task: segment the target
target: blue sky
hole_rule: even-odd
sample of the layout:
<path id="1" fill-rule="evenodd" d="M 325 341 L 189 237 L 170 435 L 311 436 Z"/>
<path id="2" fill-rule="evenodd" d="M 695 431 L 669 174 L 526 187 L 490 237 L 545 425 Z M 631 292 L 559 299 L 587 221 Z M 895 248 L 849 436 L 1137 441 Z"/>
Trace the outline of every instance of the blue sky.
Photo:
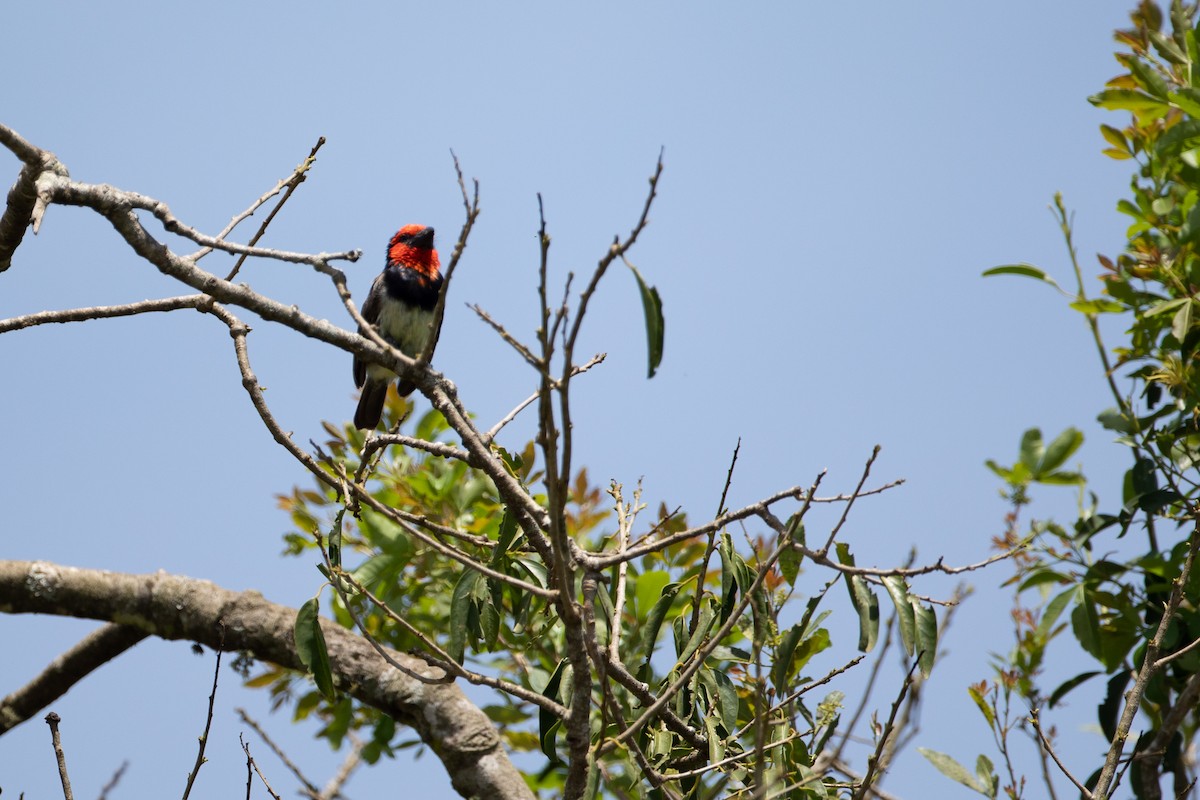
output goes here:
<path id="1" fill-rule="evenodd" d="M 659 376 L 647 383 L 641 313 L 632 277 L 615 271 L 597 294 L 582 347 L 609 357 L 574 389 L 578 460 L 598 483 L 644 481 L 646 496 L 701 516 L 715 508 L 732 448 L 743 439 L 729 505 L 742 505 L 828 469 L 827 490 L 851 490 L 873 445 L 884 445 L 873 475 L 908 484 L 856 508 L 845 534 L 862 563 L 895 564 L 915 545 L 924 559 L 966 563 L 984 558 L 1006 512 L 984 459 L 1012 460 L 1023 429 L 1080 426 L 1088 437 L 1080 456 L 1095 489 L 1116 506 L 1124 455 L 1092 421 L 1108 400 L 1083 322 L 1053 293 L 1028 281 L 979 277 L 991 265 L 1030 260 L 1066 280 L 1070 271 L 1048 204 L 1057 190 L 1075 212 L 1085 275 L 1099 273 L 1091 254 L 1118 250 L 1125 225 L 1114 210 L 1130 171 L 1100 155 L 1099 123 L 1124 124 L 1084 100 L 1117 71 L 1111 38 L 1129 2 L 1070 2 L 720 5 L 608 3 L 596 8 L 550 4 L 302 4 L 7 4 L 0 12 L 1 119 L 63 160 L 77 181 L 106 182 L 161 198 L 186 222 L 213 233 L 283 176 L 325 135 L 316 167 L 262 244 L 312 252 L 363 248 L 366 258 L 347 269 L 360 299 L 381 264 L 387 236 L 407 221 L 435 225 L 445 253 L 463 219 L 449 149 L 481 183 L 483 213 L 454 284 L 436 363 L 488 425 L 531 392 L 535 377 L 464 305 L 478 303 L 522 337 L 535 330 L 537 193 L 544 195 L 556 280 L 589 271 L 612 237 L 634 223 L 661 147 L 667 164 L 650 226 L 630 257 L 664 297 L 667 348 Z M 277 558 L 288 523 L 272 496 L 308 479 L 261 427 L 239 384 L 228 336 L 211 318 L 182 313 L 21 331 L 0 340 L 0 437 L 9 455 L 0 494 L 6 530 L 3 556 L 133 572 L 167 569 L 298 606 L 320 583 L 311 563 Z M 78 794 L 92 797 L 125 758 L 124 796 L 178 791 L 193 759 L 212 668 L 183 645 L 145 642 L 57 702 Z M 0 318 L 51 308 L 126 302 L 180 291 L 124 250 L 111 228 L 92 212 L 54 207 L 0 280 Z M 920 744 L 973 761 L 991 746 L 964 690 L 1010 642 L 1003 567 L 968 578 L 978 591 L 962 610 L 928 692 Z M 302 443 L 353 412 L 349 358 L 252 320 L 251 358 L 277 415 Z M 244 779 L 234 705 L 265 719 L 323 782 L 335 759 L 225 673 L 202 792 L 239 791 Z M 92 626 L 72 621 L 0 618 L 0 692 L 14 689 Z M 45 726 L 33 721 L 0 739 L 0 787 L 50 797 L 57 783 Z M 250 286 L 347 326 L 327 279 L 294 266 L 256 262 L 241 273 Z M 357 776 L 347 793 L 365 798 L 402 779 L 423 797 L 451 795 L 438 761 L 427 754 L 416 767 L 385 765 Z M 905 797 L 963 795 L 912 752 L 883 786 Z M 1101 740 L 1076 732 L 1091 719 L 1095 698 L 1081 689 L 1060 730 L 1077 740 L 1068 752 L 1086 775 Z M 1035 514 L 1072 514 L 1073 496 L 1040 492 Z M 1066 677 L 1083 668 L 1063 655 L 1051 668 Z M 947 594 L 953 581 L 930 581 L 918 590 Z M 528 419 L 509 434 L 516 445 L 530 434 Z M 6 183 L 19 162 L 0 153 Z"/>

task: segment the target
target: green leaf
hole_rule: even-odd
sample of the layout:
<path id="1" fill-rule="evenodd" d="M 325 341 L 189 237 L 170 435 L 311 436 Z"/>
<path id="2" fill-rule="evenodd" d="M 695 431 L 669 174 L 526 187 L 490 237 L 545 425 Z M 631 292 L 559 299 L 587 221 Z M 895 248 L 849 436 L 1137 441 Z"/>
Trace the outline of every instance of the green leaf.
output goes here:
<path id="1" fill-rule="evenodd" d="M 473 569 L 468 568 L 463 571 L 455 585 L 452 596 L 449 619 L 455 621 L 450 626 L 450 637 L 447 651 L 460 665 L 464 662 L 465 648 L 468 631 L 467 621 L 473 609 L 478 613 L 478 609 L 474 608 L 476 600 L 475 593 L 481 574 Z"/>
<path id="2" fill-rule="evenodd" d="M 799 550 L 792 547 L 786 547 L 781 551 L 779 559 L 779 565 L 781 573 L 784 578 L 790 586 L 795 586 L 795 582 L 799 574 L 800 567 L 803 557 Z"/>
<path id="3" fill-rule="evenodd" d="M 1123 132 L 1116 128 L 1105 124 L 1100 125 L 1101 133 L 1105 140 L 1115 147 L 1128 153 L 1130 149 L 1128 142 Z"/>
<path id="4" fill-rule="evenodd" d="M 968 787 L 977 792 L 986 796 L 993 796 L 987 794 L 987 788 L 979 783 L 976 777 L 949 755 L 918 746 L 918 751 L 940 772 L 947 777 Z"/>
<path id="5" fill-rule="evenodd" d="M 909 599 L 906 581 L 901 576 L 883 576 L 882 581 L 892 600 L 896 611 L 901 640 L 906 653 L 911 657 L 914 653 L 915 641 L 915 613 Z"/>
<path id="6" fill-rule="evenodd" d="M 1193 146 L 1200 137 L 1200 120 L 1194 119 L 1186 119 L 1170 127 L 1159 139 L 1155 150 L 1159 156 L 1167 158 L 1177 155 L 1183 150 Z"/>
<path id="7" fill-rule="evenodd" d="M 858 575 L 845 575 L 852 604 L 859 617 L 860 629 L 858 648 L 861 652 L 871 652 L 877 640 L 879 628 L 879 612 L 878 599 L 864 579 Z"/>
<path id="8" fill-rule="evenodd" d="M 714 671 L 713 675 L 716 681 L 718 692 L 717 696 L 723 728 L 728 732 L 732 732 L 736 729 L 740 702 L 736 688 L 726 673 L 722 671 Z"/>
<path id="9" fill-rule="evenodd" d="M 1039 465 L 1039 472 L 1048 472 L 1056 470 L 1072 455 L 1077 451 L 1084 441 L 1084 435 L 1078 430 L 1070 426 L 1053 440 L 1047 448 Z"/>
<path id="10" fill-rule="evenodd" d="M 1116 672 L 1107 683 L 1105 699 L 1098 708 L 1098 719 L 1106 739 L 1110 740 L 1114 737 L 1123 705 L 1125 689 L 1131 678 L 1131 673 L 1127 670 Z"/>
<path id="11" fill-rule="evenodd" d="M 1084 314 L 1117 313 L 1122 313 L 1127 310 L 1123 304 L 1104 298 L 1096 298 L 1083 301 L 1076 301 L 1069 304 L 1070 308 Z"/>
<path id="12" fill-rule="evenodd" d="M 1036 475 L 1045 452 L 1043 438 L 1040 429 L 1032 428 L 1025 431 L 1022 437 L 1019 450 L 1019 461 L 1030 469 L 1031 474 Z"/>
<path id="13" fill-rule="evenodd" d="M 1089 671 L 1077 675 L 1063 683 L 1052 692 L 1047 702 L 1048 708 L 1054 708 L 1057 704 L 1065 695 L 1078 686 L 1094 677 L 1103 673 L 1096 671 Z"/>
<path id="14" fill-rule="evenodd" d="M 639 678 L 645 682 L 649 682 L 649 674 L 650 662 L 661 627 L 682 584 L 678 583 L 671 583 L 664 587 L 660 596 L 648 615 L 643 630 L 641 642 L 641 647 L 644 654 L 644 662 L 642 667 L 639 671 Z"/>
<path id="15" fill-rule="evenodd" d="M 1192 302 L 1188 302 L 1181 306 L 1173 318 L 1172 325 L 1172 332 L 1176 339 L 1181 342 L 1184 341 L 1191 326 L 1192 306 Z"/>
<path id="16" fill-rule="evenodd" d="M 1046 640 L 1059 617 L 1076 595 L 1076 588 L 1071 588 L 1054 597 L 1046 606 L 1037 629 L 1040 638 Z"/>
<path id="17" fill-rule="evenodd" d="M 1133 434 L 1137 429 L 1133 423 L 1119 408 L 1113 407 L 1103 411 L 1097 416 L 1097 420 L 1103 428 L 1124 434 Z"/>
<path id="18" fill-rule="evenodd" d="M 1168 99 L 1171 103 L 1182 110 L 1190 116 L 1200 118 L 1200 91 L 1191 87 L 1185 87 L 1169 94 Z"/>
<path id="19" fill-rule="evenodd" d="M 1154 48 L 1165 61 L 1180 65 L 1185 65 L 1189 63 L 1189 56 L 1181 50 L 1173 38 L 1156 30 L 1150 30 L 1149 34 L 1150 40 Z M 1193 31 L 1187 29 L 1186 33 L 1188 37 L 1193 37 Z"/>
<path id="20" fill-rule="evenodd" d="M 1060 471 L 1041 475 L 1037 478 L 1037 482 L 1047 485 L 1082 485 L 1086 484 L 1086 479 L 1081 473 Z"/>
<path id="21" fill-rule="evenodd" d="M 802 625 L 798 623 L 790 628 L 782 637 L 776 651 L 776 656 L 772 671 L 772 680 L 777 696 L 784 696 L 788 694 L 787 687 L 789 683 L 791 668 L 794 652 L 804 633 Z"/>
<path id="22" fill-rule="evenodd" d="M 1137 56 L 1132 54 L 1123 54 L 1117 58 L 1121 63 L 1129 69 L 1132 76 L 1141 88 L 1153 97 L 1163 100 L 1167 99 L 1169 91 L 1165 80 L 1154 68 Z"/>
<path id="23" fill-rule="evenodd" d="M 1133 112 L 1139 115 L 1160 115 L 1165 113 L 1169 108 L 1166 103 L 1140 91 L 1129 89 L 1106 89 L 1087 98 L 1089 102 L 1096 106 L 1110 110 L 1124 110 Z"/>
<path id="24" fill-rule="evenodd" d="M 319 597 L 313 597 L 304 603 L 298 611 L 294 628 L 294 638 L 298 657 L 312 675 L 319 691 L 329 702 L 336 701 L 336 693 L 333 686 L 332 673 L 325 639 L 320 625 L 319 610 Z"/>
<path id="25" fill-rule="evenodd" d="M 714 602 L 702 600 L 698 623 L 685 646 L 678 656 L 678 664 L 685 664 L 704 642 L 716 618 L 716 614 L 713 609 Z"/>
<path id="26" fill-rule="evenodd" d="M 546 709 L 539 709 L 539 741 L 542 751 L 552 763 L 559 763 L 559 759 L 555 745 L 556 734 L 562 723 L 561 719 Z M 557 702 L 561 700 L 560 688 L 567 661 L 564 659 L 559 662 L 542 692 L 542 696 Z"/>
<path id="27" fill-rule="evenodd" d="M 998 778 L 995 772 L 993 763 L 985 755 L 981 754 L 977 759 L 976 768 L 976 776 L 979 782 L 984 788 L 984 794 L 990 797 L 995 797 L 998 789 Z"/>
<path id="28" fill-rule="evenodd" d="M 983 272 L 982 276 L 987 277 L 997 275 L 1017 275 L 1034 278 L 1040 280 L 1058 288 L 1058 284 L 1043 270 L 1035 266 L 1027 264 L 1013 264 L 1000 266 L 989 269 Z"/>
<path id="29" fill-rule="evenodd" d="M 670 581 L 670 574 L 664 570 L 654 570 L 638 575 L 634 583 L 634 593 L 636 613 L 639 620 L 644 620 L 663 594 L 665 588 Z"/>
<path id="30" fill-rule="evenodd" d="M 1076 639 L 1085 651 L 1098 659 L 1102 660 L 1102 650 L 1100 644 L 1100 626 L 1098 613 L 1093 603 L 1089 600 L 1083 599 L 1074 608 L 1071 615 L 1072 627 Z"/>
<path id="31" fill-rule="evenodd" d="M 916 637 L 916 647 L 920 654 L 918 661 L 920 670 L 923 676 L 928 678 L 937 655 L 938 632 L 936 615 L 932 606 L 922 605 L 914 597 L 911 602 L 915 617 Z"/>
<path id="32" fill-rule="evenodd" d="M 664 321 L 661 298 L 656 288 L 647 284 L 638 270 L 635 266 L 626 262 L 633 273 L 637 282 L 642 301 L 644 313 L 648 347 L 648 378 L 653 378 L 661 362 L 663 353 L 664 341 Z"/>
<path id="33" fill-rule="evenodd" d="M 969 686 L 968 691 L 969 695 L 975 703 L 985 718 L 990 728 L 995 730 L 995 713 L 987 697 L 974 686 Z"/>

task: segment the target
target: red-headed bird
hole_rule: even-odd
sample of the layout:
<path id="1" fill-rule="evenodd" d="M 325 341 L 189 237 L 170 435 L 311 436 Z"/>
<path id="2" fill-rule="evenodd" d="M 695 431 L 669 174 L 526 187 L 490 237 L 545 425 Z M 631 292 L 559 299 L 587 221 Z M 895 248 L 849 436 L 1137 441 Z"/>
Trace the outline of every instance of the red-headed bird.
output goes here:
<path id="1" fill-rule="evenodd" d="M 409 223 L 397 231 L 390 240 L 384 270 L 374 281 L 361 310 L 362 316 L 386 340 L 411 358 L 416 358 L 436 344 L 439 332 L 433 329 L 434 312 L 443 283 L 438 254 L 434 246 L 434 228 Z M 357 428 L 371 430 L 379 425 L 389 383 L 398 377 L 394 372 L 376 364 L 368 364 L 356 356 L 353 363 L 354 384 L 362 389 L 354 419 Z M 402 397 L 410 395 L 416 387 L 412 382 L 400 378 L 397 390 Z"/>

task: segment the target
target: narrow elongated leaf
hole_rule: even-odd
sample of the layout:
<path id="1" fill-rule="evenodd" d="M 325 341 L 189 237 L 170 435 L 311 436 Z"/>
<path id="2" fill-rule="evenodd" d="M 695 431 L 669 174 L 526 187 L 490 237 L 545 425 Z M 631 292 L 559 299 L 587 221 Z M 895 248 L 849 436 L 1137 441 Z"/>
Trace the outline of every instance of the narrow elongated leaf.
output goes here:
<path id="1" fill-rule="evenodd" d="M 969 686 L 968 691 L 969 695 L 975 703 L 985 718 L 990 728 L 995 729 L 995 713 L 987 696 L 982 693 L 977 686 Z"/>
<path id="2" fill-rule="evenodd" d="M 1120 409 L 1114 407 L 1101 412 L 1097 417 L 1097 421 L 1106 429 L 1125 434 L 1130 434 L 1136 431 L 1136 427 L 1132 421 L 1122 413 Z"/>
<path id="3" fill-rule="evenodd" d="M 778 697 L 788 694 L 787 689 L 793 655 L 804 631 L 800 624 L 795 624 L 782 636 L 776 651 L 776 657 L 772 672 L 772 680 Z"/>
<path id="4" fill-rule="evenodd" d="M 794 586 L 799 573 L 800 567 L 803 557 L 799 551 L 791 547 L 787 547 L 782 550 L 778 561 L 781 574 L 790 586 Z"/>
<path id="5" fill-rule="evenodd" d="M 1130 54 L 1126 54 L 1118 58 L 1130 71 L 1137 84 L 1153 97 L 1163 100 L 1167 99 L 1169 92 L 1166 82 L 1151 66 L 1137 56 Z"/>
<path id="6" fill-rule="evenodd" d="M 661 627 L 681 586 L 679 583 L 671 583 L 664 587 L 658 600 L 654 605 L 647 617 L 641 640 L 641 648 L 644 655 L 644 661 L 638 677 L 645 682 L 649 682 L 649 672 L 650 662 Z"/>
<path id="7" fill-rule="evenodd" d="M 718 700 L 723 729 L 729 734 L 737 728 L 737 717 L 740 703 L 736 688 L 726 673 L 721 671 L 716 671 L 712 674 L 716 680 L 718 691 Z"/>
<path id="8" fill-rule="evenodd" d="M 982 754 L 978 756 L 976 764 L 976 777 L 978 781 L 984 788 L 984 794 L 989 797 L 995 797 L 998 789 L 998 778 L 995 772 L 994 765 L 986 755 Z"/>
<path id="9" fill-rule="evenodd" d="M 294 629 L 294 636 L 297 654 L 301 661 L 311 672 L 318 689 L 325 698 L 331 702 L 337 700 L 333 684 L 331 668 L 325 639 L 320 626 L 319 611 L 319 598 L 313 597 L 304 603 L 298 611 Z"/>
<path id="10" fill-rule="evenodd" d="M 1072 426 L 1065 430 L 1046 447 L 1043 457 L 1039 465 L 1039 475 L 1056 470 L 1072 455 L 1077 451 L 1084 441 L 1083 434 Z"/>
<path id="11" fill-rule="evenodd" d="M 678 663 L 682 664 L 687 662 L 696 651 L 703 643 L 716 618 L 713 608 L 713 603 L 706 601 L 702 601 L 698 623 L 696 627 L 678 658 Z"/>
<path id="12" fill-rule="evenodd" d="M 635 266 L 628 264 L 636 279 L 641 297 L 644 311 L 648 348 L 648 378 L 653 378 L 661 362 L 663 353 L 665 324 L 663 315 L 661 298 L 656 288 L 648 285 Z"/>
<path id="13" fill-rule="evenodd" d="M 450 637 L 448 652 L 459 664 L 463 663 L 468 629 L 467 621 L 474 605 L 476 584 L 481 574 L 472 569 L 465 569 L 456 583 L 452 596 L 450 618 L 456 622 L 450 626 Z"/>
<path id="14" fill-rule="evenodd" d="M 1076 594 L 1076 588 L 1071 588 L 1054 597 L 1047 605 L 1038 626 L 1037 631 L 1040 637 L 1044 639 L 1048 637 L 1059 617 Z"/>
<path id="15" fill-rule="evenodd" d="M 1128 152 L 1129 148 L 1128 142 L 1123 132 L 1116 128 L 1105 124 L 1100 125 L 1101 132 L 1106 141 L 1116 147 Z"/>
<path id="16" fill-rule="evenodd" d="M 1126 306 L 1115 301 L 1104 298 L 1094 298 L 1084 301 L 1076 301 L 1069 304 L 1070 308 L 1085 314 L 1116 313 L 1121 313 L 1126 310 Z"/>
<path id="17" fill-rule="evenodd" d="M 539 741 L 542 751 L 552 763 L 558 763 L 560 759 L 557 754 L 555 743 L 556 734 L 561 725 L 561 720 L 552 713 L 544 709 L 539 709 Z M 559 662 L 542 692 L 543 696 L 557 702 L 561 700 L 560 686 L 567 661 L 564 659 Z"/>
<path id="18" fill-rule="evenodd" d="M 1003 265 L 986 270 L 981 274 L 985 277 L 997 275 L 1016 275 L 1034 278 L 1047 283 L 1057 288 L 1058 284 L 1043 270 L 1035 266 L 1028 264 L 1016 264 L 1012 265 Z"/>
<path id="19" fill-rule="evenodd" d="M 964 785 L 982 794 L 986 794 L 986 788 L 978 782 L 977 778 L 951 756 L 923 747 L 917 747 L 918 751 L 940 772 L 951 779 Z"/>
<path id="20" fill-rule="evenodd" d="M 1045 453 L 1044 442 L 1040 429 L 1032 428 L 1024 432 L 1020 445 L 1020 462 L 1029 468 L 1030 472 L 1036 475 Z"/>
<path id="21" fill-rule="evenodd" d="M 1186 119 L 1170 128 L 1159 138 L 1156 149 L 1159 154 L 1168 157 L 1176 155 L 1184 149 L 1195 146 L 1196 140 L 1200 138 L 1200 120 L 1194 119 Z"/>
<path id="22" fill-rule="evenodd" d="M 919 660 L 919 668 L 923 676 L 927 678 L 930 674 L 937 654 L 938 632 L 936 615 L 931 605 L 922 605 L 914 597 L 911 601 L 914 612 L 916 633 L 916 648 L 920 653 Z"/>
<path id="23" fill-rule="evenodd" d="M 860 634 L 857 648 L 862 652 L 871 652 L 877 640 L 879 628 L 879 612 L 878 599 L 865 580 L 859 575 L 850 575 L 846 577 L 851 600 L 860 622 Z"/>
<path id="24" fill-rule="evenodd" d="M 906 653 L 911 657 L 914 653 L 916 639 L 915 630 L 915 615 L 907 591 L 907 585 L 904 579 L 898 576 L 885 576 L 882 580 L 893 602 L 897 615 L 897 619 L 903 645 Z"/>
<path id="25" fill-rule="evenodd" d="M 1047 702 L 1048 708 L 1054 708 L 1061 699 L 1072 690 L 1093 677 L 1104 674 L 1098 671 L 1088 671 L 1075 676 L 1069 679 L 1056 688 L 1051 694 Z"/>
<path id="26" fill-rule="evenodd" d="M 1194 88 L 1188 87 L 1184 87 L 1178 91 L 1170 94 L 1168 98 L 1171 103 L 1193 117 L 1200 118 L 1200 91 Z"/>
<path id="27" fill-rule="evenodd" d="M 1116 88 L 1104 90 L 1087 98 L 1089 102 L 1096 106 L 1110 110 L 1125 110 L 1140 114 L 1161 114 L 1166 112 L 1168 108 L 1166 103 L 1137 90 Z"/>
<path id="28" fill-rule="evenodd" d="M 1172 333 L 1178 341 L 1183 342 L 1191 326 L 1192 312 L 1192 302 L 1187 302 L 1179 308 L 1173 318 L 1172 325 Z"/>

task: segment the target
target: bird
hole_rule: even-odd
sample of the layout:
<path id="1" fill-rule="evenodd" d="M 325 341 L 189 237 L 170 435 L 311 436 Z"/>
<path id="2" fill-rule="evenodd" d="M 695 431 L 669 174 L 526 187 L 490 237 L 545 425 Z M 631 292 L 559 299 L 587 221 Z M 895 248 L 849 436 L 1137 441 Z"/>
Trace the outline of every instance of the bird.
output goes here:
<path id="1" fill-rule="evenodd" d="M 374 280 L 361 310 L 362 317 L 387 341 L 414 360 L 426 352 L 430 357 L 440 332 L 435 327 L 435 310 L 443 284 L 438 254 L 434 246 L 434 228 L 416 224 L 409 224 L 400 228 L 389 241 L 384 269 Z M 352 364 L 355 384 L 361 391 L 353 422 L 358 429 L 373 430 L 379 425 L 389 384 L 398 377 L 395 372 L 377 364 L 369 364 L 356 355 Z M 407 397 L 416 387 L 411 381 L 399 378 L 398 389 L 400 396 Z M 365 330 L 360 325 L 359 334 L 365 336 Z"/>

